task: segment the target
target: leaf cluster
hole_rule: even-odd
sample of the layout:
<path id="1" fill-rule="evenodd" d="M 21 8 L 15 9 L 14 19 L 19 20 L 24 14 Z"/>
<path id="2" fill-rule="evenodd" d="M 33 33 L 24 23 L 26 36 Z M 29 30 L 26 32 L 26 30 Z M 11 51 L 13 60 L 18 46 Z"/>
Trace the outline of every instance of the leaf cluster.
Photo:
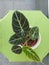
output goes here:
<path id="1" fill-rule="evenodd" d="M 35 52 L 36 51 L 34 51 L 29 47 L 27 46 L 27 42 L 31 39 L 32 40 L 36 40 L 39 36 L 39 28 L 37 26 L 30 28 L 28 20 L 21 12 L 17 11 L 16 10 L 13 14 L 12 19 L 12 25 L 13 31 L 16 33 L 12 35 L 9 40 L 10 44 L 14 44 L 13 45 L 12 49 L 11 49 L 14 53 L 19 54 L 23 51 L 29 58 L 35 60 L 36 61 L 40 61 L 39 57 L 38 56 Z M 21 46 L 22 46 L 22 47 L 21 48 Z"/>

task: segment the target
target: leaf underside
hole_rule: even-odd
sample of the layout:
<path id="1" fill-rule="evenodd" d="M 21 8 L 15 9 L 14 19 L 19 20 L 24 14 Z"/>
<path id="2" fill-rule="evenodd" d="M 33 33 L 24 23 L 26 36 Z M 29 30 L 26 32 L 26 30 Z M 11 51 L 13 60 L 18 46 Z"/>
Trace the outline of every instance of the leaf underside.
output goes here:
<path id="1" fill-rule="evenodd" d="M 23 51 L 26 55 L 27 56 L 31 59 L 35 61 L 40 61 L 40 59 L 38 55 L 37 55 L 35 51 L 34 51 L 29 47 L 24 46 L 23 49 Z"/>

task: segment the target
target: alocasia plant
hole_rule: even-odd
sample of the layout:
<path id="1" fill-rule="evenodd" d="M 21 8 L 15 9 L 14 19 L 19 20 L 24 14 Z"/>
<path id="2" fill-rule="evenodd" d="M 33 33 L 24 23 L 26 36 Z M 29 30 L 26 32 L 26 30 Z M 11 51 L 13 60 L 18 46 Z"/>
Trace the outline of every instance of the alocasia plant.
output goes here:
<path id="1" fill-rule="evenodd" d="M 15 34 L 13 34 L 9 40 L 10 43 L 14 45 L 13 46 L 11 50 L 15 53 L 18 54 L 19 54 L 23 51 L 26 55 L 27 56 L 29 56 L 27 57 L 35 61 L 40 61 L 40 59 L 34 50 L 33 51 L 31 47 L 30 49 L 30 46 L 29 47 L 28 42 L 31 46 L 31 44 L 35 43 L 34 44 L 38 41 L 35 40 L 38 40 L 39 34 L 39 28 L 37 26 L 30 28 L 29 23 L 27 19 L 21 12 L 17 11 L 15 11 L 12 18 L 12 24 L 13 32 L 14 30 Z M 29 41 L 31 42 L 32 40 L 32 43 L 29 43 Z"/>

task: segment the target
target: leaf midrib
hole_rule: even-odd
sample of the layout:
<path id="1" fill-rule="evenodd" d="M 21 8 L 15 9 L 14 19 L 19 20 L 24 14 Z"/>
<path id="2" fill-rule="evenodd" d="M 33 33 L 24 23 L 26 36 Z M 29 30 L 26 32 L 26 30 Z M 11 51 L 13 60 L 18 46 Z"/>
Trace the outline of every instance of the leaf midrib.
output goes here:
<path id="1" fill-rule="evenodd" d="M 14 49 L 15 52 L 17 50 L 21 48 L 16 48 L 18 49 Z"/>
<path id="2" fill-rule="evenodd" d="M 16 40 L 20 40 L 21 38 L 22 37 L 12 40 L 12 42 Z"/>
<path id="3" fill-rule="evenodd" d="M 31 36 L 34 37 L 36 29 L 35 28 L 34 34 Z"/>
<path id="4" fill-rule="evenodd" d="M 21 29 L 21 32 L 24 31 L 20 23 L 20 21 L 18 17 L 16 11 L 15 14 L 16 16 Z M 20 13 L 20 15 L 21 15 L 21 14 Z"/>

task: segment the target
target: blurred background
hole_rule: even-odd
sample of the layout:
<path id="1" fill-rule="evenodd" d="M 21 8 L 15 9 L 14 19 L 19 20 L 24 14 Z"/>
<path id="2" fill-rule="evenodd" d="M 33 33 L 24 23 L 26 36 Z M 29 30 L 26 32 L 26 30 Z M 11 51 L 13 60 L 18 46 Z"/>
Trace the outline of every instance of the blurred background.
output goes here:
<path id="1" fill-rule="evenodd" d="M 8 12 L 10 10 L 41 10 L 48 18 L 49 16 L 49 7 L 48 9 L 49 3 L 48 5 L 49 1 L 49 0 L 0 0 L 0 19 L 4 17 Z M 29 62 L 9 62 L 9 61 L 4 55 L 0 53 L 0 65 L 43 65 L 41 63 L 37 63 Z M 47 65 L 49 65 L 49 55 L 47 55 L 43 60 L 43 62 Z"/>
<path id="2" fill-rule="evenodd" d="M 4 16 L 8 11 L 12 9 L 13 11 L 13 9 L 16 10 L 41 10 L 48 18 L 49 14 L 48 16 L 49 12 L 48 14 L 49 7 L 48 9 L 48 3 L 49 1 L 47 0 L 0 0 L 0 18 Z"/>

